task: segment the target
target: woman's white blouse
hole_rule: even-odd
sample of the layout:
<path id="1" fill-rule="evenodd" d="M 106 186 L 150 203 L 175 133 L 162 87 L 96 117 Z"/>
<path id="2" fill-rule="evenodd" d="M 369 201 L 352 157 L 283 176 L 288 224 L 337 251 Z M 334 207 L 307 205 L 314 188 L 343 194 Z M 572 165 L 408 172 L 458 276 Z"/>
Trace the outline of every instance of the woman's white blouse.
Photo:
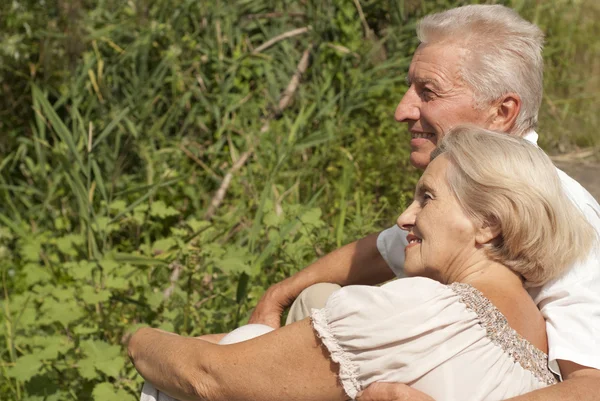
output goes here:
<path id="1" fill-rule="evenodd" d="M 437 401 L 502 400 L 553 384 L 557 381 L 547 367 L 547 356 L 520 336 L 510 327 L 502 314 L 477 290 L 469 285 L 456 283 L 448 286 L 426 278 L 417 277 L 400 279 L 380 287 L 364 286 L 348 286 L 333 294 L 323 309 L 313 309 L 311 316 L 313 326 L 334 361 L 340 365 L 339 377 L 348 396 L 354 399 L 359 391 L 376 381 L 405 383 L 432 396 Z"/>

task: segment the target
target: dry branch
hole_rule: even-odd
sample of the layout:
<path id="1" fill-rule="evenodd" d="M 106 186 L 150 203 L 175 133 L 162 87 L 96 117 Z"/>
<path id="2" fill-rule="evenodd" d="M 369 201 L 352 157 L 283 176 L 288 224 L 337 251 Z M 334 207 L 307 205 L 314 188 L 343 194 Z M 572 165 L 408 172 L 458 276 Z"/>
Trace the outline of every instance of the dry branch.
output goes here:
<path id="1" fill-rule="evenodd" d="M 252 153 L 252 151 L 248 151 L 243 154 L 240 157 L 226 174 L 219 188 L 212 199 L 209 207 L 205 215 L 205 219 L 210 220 L 214 215 L 216 211 L 223 201 L 224 197 L 233 177 L 233 174 L 243 166 Z"/>
<path id="2" fill-rule="evenodd" d="M 350 54 L 354 57 L 358 59 L 360 59 L 360 55 L 356 53 L 351 51 L 351 50 L 344 46 L 338 45 L 331 43 L 325 43 L 325 47 L 326 46 L 343 54 Z"/>
<path id="3" fill-rule="evenodd" d="M 212 199 L 209 207 L 205 215 L 205 219 L 209 220 L 213 217 L 223 201 L 232 179 L 234 173 L 243 167 L 254 150 L 249 150 L 242 154 L 240 157 L 229 170 L 223 179 L 219 188 Z M 289 106 L 291 99 L 299 87 L 301 77 L 308 67 L 312 45 L 311 43 L 303 54 L 298 64 L 295 72 L 282 95 L 278 104 L 278 108 L 277 113 L 280 113 Z M 260 132 L 263 133 L 267 131 L 269 127 L 269 121 L 277 116 L 272 114 L 265 122 L 261 128 Z"/>
<path id="4" fill-rule="evenodd" d="M 260 19 L 278 18 L 283 17 L 300 17 L 302 18 L 306 17 L 306 13 L 296 12 L 291 12 L 287 13 L 281 12 L 272 12 L 270 13 L 254 14 L 250 14 L 244 17 L 244 18 L 249 20 Z"/>
<path id="5" fill-rule="evenodd" d="M 367 22 L 361 6 L 359 0 L 354 0 L 354 3 L 356 7 L 359 14 L 359 17 L 363 26 L 365 37 L 370 40 L 370 36 L 372 33 L 372 31 L 369 26 Z"/>
<path id="6" fill-rule="evenodd" d="M 208 172 L 210 176 L 218 181 L 221 178 L 207 165 L 201 160 L 197 157 L 182 144 L 180 144 L 179 147 L 186 155 L 196 163 L 201 166 L 204 170 Z"/>
<path id="7" fill-rule="evenodd" d="M 597 150 L 590 148 L 584 148 L 586 149 L 581 149 L 574 152 L 569 153 L 560 155 L 550 156 L 551 160 L 555 162 L 562 162 L 581 161 L 597 154 Z"/>
<path id="8" fill-rule="evenodd" d="M 278 42 L 288 38 L 302 34 L 307 32 L 312 29 L 310 26 L 300 28 L 289 31 L 279 35 L 269 40 L 258 47 L 251 53 L 255 54 L 259 53 L 264 50 L 265 50 Z"/>
<path id="9" fill-rule="evenodd" d="M 172 273 L 170 277 L 170 284 L 168 288 L 164 291 L 163 295 L 165 299 L 169 299 L 172 294 L 175 288 L 176 283 L 178 280 L 180 275 L 183 268 L 183 267 L 184 266 L 177 262 L 173 262 L 168 266 L 172 269 Z"/>
<path id="10" fill-rule="evenodd" d="M 296 70 L 284 92 L 278 104 L 278 112 L 281 113 L 289 104 L 292 98 L 298 87 L 302 76 L 308 67 L 310 55 L 312 48 L 312 43 L 304 52 L 300 61 L 297 66 Z"/>

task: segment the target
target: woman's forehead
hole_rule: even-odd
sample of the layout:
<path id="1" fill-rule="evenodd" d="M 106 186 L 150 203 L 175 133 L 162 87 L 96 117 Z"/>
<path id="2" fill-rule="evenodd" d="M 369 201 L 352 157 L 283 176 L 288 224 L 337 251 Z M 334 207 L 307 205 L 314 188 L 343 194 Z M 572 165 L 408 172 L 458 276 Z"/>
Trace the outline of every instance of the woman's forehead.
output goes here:
<path id="1" fill-rule="evenodd" d="M 447 157 L 443 153 L 429 163 L 428 167 L 426 168 L 417 185 L 417 190 L 424 188 L 434 190 L 445 184 L 447 185 L 446 173 L 450 162 Z"/>

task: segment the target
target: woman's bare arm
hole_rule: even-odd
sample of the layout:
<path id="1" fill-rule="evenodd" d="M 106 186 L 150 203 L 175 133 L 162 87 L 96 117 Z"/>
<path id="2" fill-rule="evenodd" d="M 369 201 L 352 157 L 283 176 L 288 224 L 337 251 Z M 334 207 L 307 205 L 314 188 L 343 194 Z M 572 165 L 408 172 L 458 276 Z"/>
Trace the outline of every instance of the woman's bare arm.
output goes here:
<path id="1" fill-rule="evenodd" d="M 208 334 L 196 337 L 194 338 L 201 340 L 209 342 L 214 344 L 218 344 L 227 334 L 228 333 L 221 333 L 217 334 Z"/>
<path id="2" fill-rule="evenodd" d="M 251 340 L 231 345 L 217 345 L 191 338 L 182 337 L 148 328 L 136 331 L 129 344 L 129 354 L 138 372 L 160 390 L 180 400 L 198 400 L 221 401 L 246 400 L 277 401 L 283 400 L 326 401 L 344 400 L 348 398 L 337 378 L 338 365 L 330 361 L 328 352 L 323 346 L 313 330 L 309 320 L 305 319 Z"/>

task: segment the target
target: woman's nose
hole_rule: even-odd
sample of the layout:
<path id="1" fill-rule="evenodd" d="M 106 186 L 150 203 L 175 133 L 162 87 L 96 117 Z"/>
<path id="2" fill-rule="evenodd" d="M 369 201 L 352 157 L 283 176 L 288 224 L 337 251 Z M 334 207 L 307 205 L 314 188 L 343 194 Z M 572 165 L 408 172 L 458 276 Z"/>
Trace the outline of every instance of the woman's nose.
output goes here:
<path id="1" fill-rule="evenodd" d="M 406 231 L 410 231 L 415 224 L 416 217 L 418 210 L 418 204 L 414 202 L 398 217 L 397 222 L 398 227 Z"/>
<path id="2" fill-rule="evenodd" d="M 420 117 L 420 112 L 418 102 L 420 100 L 418 95 L 413 84 L 407 91 L 402 98 L 397 107 L 394 114 L 395 121 L 402 122 L 417 121 Z"/>

